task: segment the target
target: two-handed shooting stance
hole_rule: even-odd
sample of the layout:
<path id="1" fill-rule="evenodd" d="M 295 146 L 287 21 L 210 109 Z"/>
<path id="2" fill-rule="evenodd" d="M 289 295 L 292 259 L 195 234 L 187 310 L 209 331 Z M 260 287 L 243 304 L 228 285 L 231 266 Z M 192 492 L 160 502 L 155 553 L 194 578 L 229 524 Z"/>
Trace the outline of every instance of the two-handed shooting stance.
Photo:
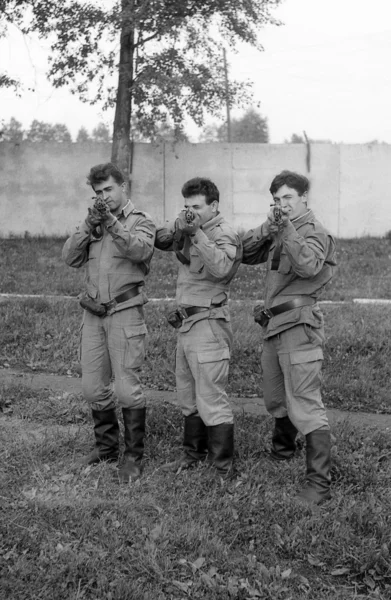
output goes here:
<path id="1" fill-rule="evenodd" d="M 267 262 L 264 307 L 256 306 L 254 313 L 255 319 L 262 326 L 264 339 L 261 362 L 263 374 L 264 396 L 266 407 L 275 420 L 270 457 L 278 461 L 289 460 L 294 456 L 296 447 L 295 441 L 298 430 L 306 437 L 307 483 L 298 496 L 302 500 L 317 504 L 330 497 L 330 432 L 326 411 L 321 398 L 321 371 L 323 356 L 324 331 L 323 318 L 317 300 L 322 289 L 332 277 L 335 265 L 335 243 L 333 238 L 317 219 L 307 205 L 309 181 L 305 176 L 289 171 L 283 171 L 273 179 L 270 190 L 274 200 L 274 205 L 263 224 L 247 233 L 243 240 L 243 263 L 252 265 Z"/>
<path id="2" fill-rule="evenodd" d="M 87 263 L 87 278 L 86 293 L 80 302 L 84 310 L 81 340 L 82 389 L 85 400 L 91 405 L 96 445 L 92 453 L 82 461 L 86 464 L 92 464 L 102 461 L 117 461 L 119 456 L 119 426 L 112 394 L 111 381 L 113 377 L 119 405 L 122 409 L 125 433 L 125 448 L 123 461 L 119 471 L 120 482 L 127 482 L 139 478 L 144 447 L 145 419 L 146 414 L 145 399 L 140 383 L 139 372 L 145 357 L 146 326 L 144 321 L 143 304 L 147 302 L 143 287 L 153 253 L 155 236 L 155 226 L 148 214 L 136 209 L 127 196 L 127 188 L 121 171 L 110 162 L 92 167 L 87 180 L 96 195 L 94 207 L 89 208 L 87 217 L 68 239 L 63 247 L 63 258 L 69 266 L 78 268 Z"/>
<path id="3" fill-rule="evenodd" d="M 175 252 L 179 262 L 176 296 L 177 308 L 169 317 L 169 321 L 178 331 L 176 358 L 176 378 L 178 402 L 184 416 L 184 433 L 183 450 L 180 456 L 163 468 L 174 471 L 188 468 L 206 459 L 224 477 L 231 475 L 234 450 L 234 433 L 233 414 L 226 394 L 232 338 L 228 305 L 229 286 L 241 262 L 242 248 L 239 237 L 219 213 L 219 192 L 215 184 L 208 179 L 197 177 L 186 182 L 182 189 L 185 207 L 176 220 L 157 230 L 155 246 L 162 250 L 171 250 Z"/>

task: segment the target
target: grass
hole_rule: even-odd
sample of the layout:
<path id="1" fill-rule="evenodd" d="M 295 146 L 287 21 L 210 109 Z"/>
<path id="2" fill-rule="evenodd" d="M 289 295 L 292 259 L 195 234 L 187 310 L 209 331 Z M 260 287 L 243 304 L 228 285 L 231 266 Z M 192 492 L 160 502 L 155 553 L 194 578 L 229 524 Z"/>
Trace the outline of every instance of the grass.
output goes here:
<path id="1" fill-rule="evenodd" d="M 303 438 L 299 439 L 299 455 L 288 464 L 276 466 L 267 460 L 266 451 L 270 443 L 272 418 L 238 414 L 235 420 L 237 478 L 224 484 L 205 467 L 177 475 L 163 473 L 160 467 L 180 450 L 182 439 L 182 418 L 177 408 L 157 402 L 148 407 L 144 477 L 135 485 L 119 486 L 115 465 L 81 468 L 75 460 L 89 451 L 93 436 L 88 407 L 78 394 L 31 389 L 19 383 L 0 384 L 0 598 L 11 600 L 261 600 L 388 600 L 391 596 L 391 441 L 387 432 L 361 428 L 345 421 L 333 427 L 332 500 L 317 508 L 303 507 L 294 498 L 304 478 Z M 324 395 L 326 406 L 355 410 L 391 412 L 389 396 L 391 320 L 390 307 L 351 305 L 324 307 L 328 341 L 325 352 Z M 77 357 L 81 312 L 76 300 L 32 298 L 12 299 L 0 305 L 0 365 L 65 374 L 80 373 Z M 77 295 L 81 288 L 81 272 L 65 268 L 60 259 L 62 239 L 2 240 L 0 267 L 1 292 Z M 232 295 L 242 303 L 232 303 L 232 324 L 236 336 L 231 364 L 230 395 L 260 395 L 262 380 L 259 366 L 260 328 L 252 322 L 251 307 L 260 293 L 263 269 L 241 267 Z M 340 263 L 338 274 L 322 298 L 344 300 L 356 297 L 391 297 L 388 270 L 388 240 L 339 241 Z M 165 315 L 173 303 L 166 301 L 145 305 L 149 332 L 149 347 L 142 375 L 145 385 L 159 389 L 174 388 L 175 331 L 166 324 Z M 176 268 L 169 256 L 156 252 L 149 281 L 149 296 L 173 296 Z"/>
<path id="2" fill-rule="evenodd" d="M 236 463 L 239 479 L 223 484 L 205 467 L 175 476 L 161 471 L 160 466 L 178 452 L 181 442 L 182 419 L 177 409 L 167 405 L 152 405 L 148 411 L 144 477 L 136 485 L 118 487 L 115 465 L 79 468 L 74 459 L 88 451 L 91 439 L 91 427 L 85 406 L 71 395 L 59 394 L 56 398 L 37 392 L 15 385 L 6 393 L 14 414 L 3 421 L 3 442 L 0 448 L 0 534 L 0 597 L 10 600 L 72 600 L 82 598 L 86 600 L 193 600 L 262 599 L 269 600 L 388 599 L 391 592 L 391 500 L 389 492 L 391 481 L 391 443 L 386 434 L 354 428 L 345 423 L 336 427 L 333 451 L 333 499 L 320 508 L 302 507 L 294 499 L 302 484 L 304 469 L 303 452 L 289 464 L 275 466 L 266 459 L 265 448 L 270 443 L 271 419 L 241 415 L 236 418 Z"/>
<path id="3" fill-rule="evenodd" d="M 326 406 L 348 410 L 391 413 L 389 386 L 391 371 L 391 308 L 382 306 L 353 305 L 324 305 L 327 340 L 325 351 L 323 396 Z M 35 371 L 43 371 L 60 374 L 80 374 L 77 354 L 80 335 L 81 309 L 75 300 L 27 298 L 13 300 L 1 306 L 0 334 L 2 341 L 0 348 L 0 365 Z M 262 396 L 262 375 L 260 367 L 261 328 L 253 322 L 251 303 L 232 303 L 231 314 L 235 340 L 230 368 L 229 393 L 234 396 Z M 177 333 L 167 324 L 165 316 L 173 304 L 163 301 L 146 304 L 145 311 L 149 332 L 147 359 L 142 371 L 143 383 L 151 389 L 175 390 L 174 358 Z"/>
<path id="4" fill-rule="evenodd" d="M 65 238 L 28 237 L 4 239 L 0 241 L 0 293 L 66 295 L 77 296 L 83 287 L 84 269 L 71 269 L 64 264 L 61 258 L 61 252 Z M 325 289 L 322 300 L 349 300 L 353 298 L 391 298 L 391 272 L 389 266 L 391 251 L 390 240 L 386 238 L 358 238 L 349 240 L 341 240 L 337 241 L 338 257 L 338 268 L 333 280 Z M 175 257 L 170 253 L 155 251 L 146 288 L 149 296 L 162 298 L 175 296 L 175 288 L 177 267 Z M 232 298 L 254 300 L 262 297 L 262 284 L 265 268 L 261 265 L 252 267 L 241 265 L 237 275 L 232 284 Z"/>

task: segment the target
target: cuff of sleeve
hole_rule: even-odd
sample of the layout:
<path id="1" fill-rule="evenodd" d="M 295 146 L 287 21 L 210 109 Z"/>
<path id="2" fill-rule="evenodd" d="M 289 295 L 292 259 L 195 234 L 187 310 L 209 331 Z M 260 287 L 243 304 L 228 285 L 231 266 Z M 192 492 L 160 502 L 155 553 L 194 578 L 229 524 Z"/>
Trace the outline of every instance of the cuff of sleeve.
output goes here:
<path id="1" fill-rule="evenodd" d="M 117 218 L 115 218 L 107 224 L 105 224 L 105 225 L 107 229 L 112 227 L 113 226 L 118 222 Z"/>
<path id="2" fill-rule="evenodd" d="M 293 236 L 291 235 L 296 233 L 296 230 L 293 224 L 289 221 L 286 226 L 285 225 L 282 229 L 282 239 L 284 239 Z"/>
<path id="3" fill-rule="evenodd" d="M 190 238 L 193 244 L 197 244 L 196 245 L 203 241 L 208 241 L 208 239 L 205 233 L 200 229 L 198 229 L 193 235 L 189 235 Z"/>

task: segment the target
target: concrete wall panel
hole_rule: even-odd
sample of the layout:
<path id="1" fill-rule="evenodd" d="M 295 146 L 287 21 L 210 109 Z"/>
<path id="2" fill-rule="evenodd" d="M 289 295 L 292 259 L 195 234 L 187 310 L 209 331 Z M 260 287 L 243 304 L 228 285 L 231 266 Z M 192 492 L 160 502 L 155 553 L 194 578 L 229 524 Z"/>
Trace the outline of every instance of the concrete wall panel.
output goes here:
<path id="1" fill-rule="evenodd" d="M 307 146 L 300 144 L 273 145 L 261 144 L 168 144 L 162 145 L 136 144 L 133 163 L 132 199 L 137 207 L 150 213 L 158 224 L 175 216 L 183 206 L 181 188 L 185 181 L 196 176 L 208 176 L 218 185 L 221 195 L 220 208 L 225 217 L 238 229 L 247 229 L 265 220 L 272 199 L 268 190 L 273 176 L 285 168 L 307 173 Z M 0 235 L 22 234 L 26 231 L 33 235 L 65 235 L 85 216 L 87 207 L 91 201 L 92 191 L 86 184 L 86 175 L 92 165 L 110 160 L 111 144 L 4 143 L 0 144 L 0 206 L 2 218 L 0 222 Z M 387 193 L 391 186 L 391 146 L 386 144 L 358 145 L 312 144 L 311 149 L 311 165 L 310 172 L 311 188 L 309 203 L 318 217 L 332 233 L 340 237 L 380 236 L 391 230 L 391 204 Z"/>
<path id="2" fill-rule="evenodd" d="M 344 145 L 340 147 L 341 157 L 341 171 L 340 194 L 341 199 L 340 220 L 340 237 L 356 237 L 368 235 L 375 236 L 381 236 L 391 229 L 391 201 L 390 197 L 391 187 L 391 146 L 386 144 L 368 144 L 364 145 Z"/>
<path id="3" fill-rule="evenodd" d="M 182 185 L 188 180 L 197 176 L 208 177 L 214 181 L 220 192 L 220 210 L 228 220 L 231 220 L 232 212 L 232 149 L 230 144 L 183 144 L 166 144 L 165 151 L 165 219 L 172 219 L 183 207 L 184 202 L 181 193 Z"/>

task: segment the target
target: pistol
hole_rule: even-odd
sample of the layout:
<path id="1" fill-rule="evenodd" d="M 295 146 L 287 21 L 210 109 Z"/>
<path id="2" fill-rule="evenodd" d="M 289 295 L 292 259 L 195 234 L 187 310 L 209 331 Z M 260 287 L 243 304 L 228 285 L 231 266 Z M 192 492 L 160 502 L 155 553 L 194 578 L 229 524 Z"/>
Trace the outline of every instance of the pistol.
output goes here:
<path id="1" fill-rule="evenodd" d="M 186 224 L 191 225 L 193 222 L 196 216 L 194 212 L 191 208 L 186 208 L 185 213 Z"/>
<path id="2" fill-rule="evenodd" d="M 278 204 L 272 204 L 271 207 L 273 208 L 273 212 L 274 220 L 277 225 L 280 225 L 282 222 L 282 215 L 281 206 Z"/>
<path id="3" fill-rule="evenodd" d="M 107 205 L 103 198 L 97 197 L 95 197 L 95 200 L 94 207 L 99 213 L 104 214 L 105 214 L 107 209 Z"/>

